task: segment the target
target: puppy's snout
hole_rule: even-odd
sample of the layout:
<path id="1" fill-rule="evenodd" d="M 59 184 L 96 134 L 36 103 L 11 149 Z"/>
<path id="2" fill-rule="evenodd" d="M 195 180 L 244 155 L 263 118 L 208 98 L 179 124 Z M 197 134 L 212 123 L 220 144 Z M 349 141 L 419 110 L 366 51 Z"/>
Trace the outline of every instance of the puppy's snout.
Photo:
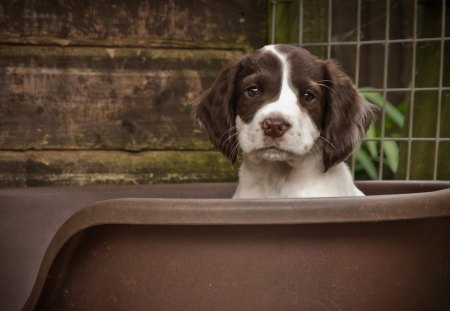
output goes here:
<path id="1" fill-rule="evenodd" d="M 261 125 L 263 131 L 265 135 L 269 137 L 276 138 L 283 136 L 286 131 L 288 131 L 291 126 L 291 124 L 290 124 L 284 120 L 279 118 L 268 118 L 263 121 Z"/>

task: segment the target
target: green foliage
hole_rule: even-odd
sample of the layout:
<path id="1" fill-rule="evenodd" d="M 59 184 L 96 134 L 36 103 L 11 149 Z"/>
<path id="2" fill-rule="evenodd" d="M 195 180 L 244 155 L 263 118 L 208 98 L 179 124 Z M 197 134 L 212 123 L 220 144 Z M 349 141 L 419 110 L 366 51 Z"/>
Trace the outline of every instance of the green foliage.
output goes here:
<path id="1" fill-rule="evenodd" d="M 380 157 L 383 156 L 383 162 L 393 175 L 397 172 L 399 157 L 399 147 L 397 142 L 389 140 L 381 142 L 379 139 L 382 135 L 382 130 L 373 123 L 369 127 L 366 133 L 366 141 L 355 154 L 355 172 L 357 176 L 366 175 L 373 179 L 378 179 L 380 163 Z M 389 133 L 393 131 L 397 128 L 402 129 L 405 118 L 402 112 L 407 105 L 405 100 L 396 107 L 384 98 L 380 92 L 366 88 L 359 91 L 362 97 L 371 103 L 381 111 L 385 110 L 384 134 Z M 398 133 L 391 133 L 390 137 L 399 137 Z"/>

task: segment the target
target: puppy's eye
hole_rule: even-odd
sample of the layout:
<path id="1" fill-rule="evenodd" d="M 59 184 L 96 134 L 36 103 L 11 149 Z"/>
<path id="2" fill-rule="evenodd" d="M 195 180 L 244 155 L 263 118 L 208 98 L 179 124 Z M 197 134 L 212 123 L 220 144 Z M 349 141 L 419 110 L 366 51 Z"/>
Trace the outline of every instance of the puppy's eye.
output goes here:
<path id="1" fill-rule="evenodd" d="M 306 103 L 308 103 L 314 100 L 315 99 L 315 95 L 312 92 L 308 91 L 304 91 L 301 95 L 301 100 Z"/>
<path id="2" fill-rule="evenodd" d="M 247 95 L 250 97 L 255 97 L 260 95 L 260 91 L 258 87 L 254 86 L 250 86 L 252 87 L 247 88 Z"/>

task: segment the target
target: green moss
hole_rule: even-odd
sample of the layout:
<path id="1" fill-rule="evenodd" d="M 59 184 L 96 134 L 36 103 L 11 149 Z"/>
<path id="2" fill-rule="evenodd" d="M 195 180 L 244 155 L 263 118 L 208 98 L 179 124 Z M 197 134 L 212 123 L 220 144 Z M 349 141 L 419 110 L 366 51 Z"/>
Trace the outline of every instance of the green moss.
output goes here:
<path id="1" fill-rule="evenodd" d="M 77 185 L 98 184 L 137 184 L 187 182 L 209 182 L 232 181 L 237 180 L 237 171 L 219 152 L 196 152 L 160 151 L 132 153 L 116 151 L 29 151 L 27 152 L 0 152 L 0 167 L 2 171 L 0 178 L 0 186 L 9 186 Z"/>

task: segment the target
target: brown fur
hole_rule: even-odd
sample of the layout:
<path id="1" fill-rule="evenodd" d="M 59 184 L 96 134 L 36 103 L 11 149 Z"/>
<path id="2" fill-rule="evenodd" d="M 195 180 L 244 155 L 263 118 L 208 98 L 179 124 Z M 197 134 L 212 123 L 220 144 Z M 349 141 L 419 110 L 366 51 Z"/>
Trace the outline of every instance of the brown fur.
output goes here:
<path id="1" fill-rule="evenodd" d="M 365 132 L 373 118 L 372 108 L 370 104 L 360 97 L 350 78 L 332 61 L 324 62 L 325 74 L 325 81 L 328 86 L 327 103 L 324 116 L 325 116 L 321 135 L 325 140 L 323 147 L 323 162 L 325 171 L 336 164 L 346 160 L 359 145 L 363 138 Z"/>
<path id="2" fill-rule="evenodd" d="M 218 76 L 213 85 L 200 96 L 194 104 L 194 114 L 208 134 L 210 139 L 215 147 L 219 150 L 233 163 L 236 161 L 237 155 L 233 150 L 238 143 L 237 141 L 235 124 L 236 110 L 235 100 L 236 92 L 236 79 L 240 69 L 240 60 L 233 60 L 222 71 Z"/>

